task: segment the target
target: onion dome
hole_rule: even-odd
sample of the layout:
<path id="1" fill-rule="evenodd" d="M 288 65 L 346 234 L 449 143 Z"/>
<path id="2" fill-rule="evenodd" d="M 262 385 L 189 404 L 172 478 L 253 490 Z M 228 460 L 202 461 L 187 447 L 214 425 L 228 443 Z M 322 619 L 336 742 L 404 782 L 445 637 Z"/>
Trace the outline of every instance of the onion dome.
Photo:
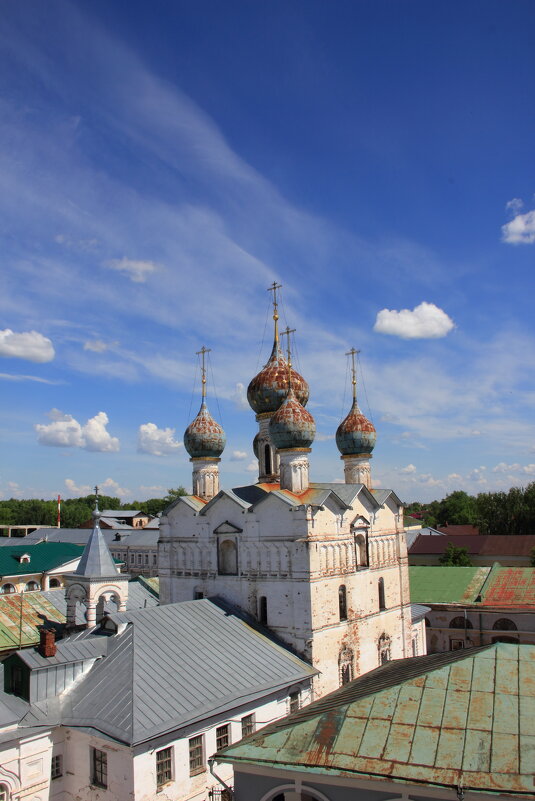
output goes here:
<path id="1" fill-rule="evenodd" d="M 353 404 L 349 413 L 339 426 L 336 433 L 336 443 L 338 448 L 342 455 L 358 455 L 371 454 L 374 448 L 376 441 L 376 431 L 373 425 L 361 412 L 358 406 L 356 399 L 354 399 Z"/>
<path id="2" fill-rule="evenodd" d="M 184 445 L 191 458 L 216 458 L 220 457 L 224 449 L 226 442 L 226 436 L 222 427 L 212 418 L 205 403 L 203 399 L 198 415 L 194 420 L 187 428 L 183 437 Z"/>
<path id="3" fill-rule="evenodd" d="M 309 448 L 314 439 L 316 430 L 314 420 L 312 416 L 299 401 L 292 386 L 288 393 L 286 398 L 271 418 L 269 425 L 269 431 L 272 442 L 277 449 L 292 449 Z"/>
<path id="4" fill-rule="evenodd" d="M 257 459 L 259 458 L 259 434 L 257 433 L 254 438 L 253 440 L 253 444 L 252 445 L 254 454 Z"/>
<path id="5" fill-rule="evenodd" d="M 275 341 L 270 358 L 264 367 L 251 381 L 248 387 L 247 396 L 249 404 L 256 414 L 272 413 L 278 410 L 288 393 L 288 364 L 281 352 L 277 341 Z M 291 385 L 294 391 L 296 399 L 300 405 L 305 406 L 309 397 L 309 385 L 301 375 L 291 368 Z"/>

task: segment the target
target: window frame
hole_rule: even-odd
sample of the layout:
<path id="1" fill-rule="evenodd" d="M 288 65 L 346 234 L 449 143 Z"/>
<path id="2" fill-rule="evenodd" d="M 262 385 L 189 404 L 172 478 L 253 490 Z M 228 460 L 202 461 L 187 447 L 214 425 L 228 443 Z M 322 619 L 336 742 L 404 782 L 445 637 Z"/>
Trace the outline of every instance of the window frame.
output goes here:
<path id="1" fill-rule="evenodd" d="M 205 772 L 205 750 L 204 735 L 202 734 L 191 737 L 188 741 L 189 759 L 189 773 L 190 777 Z"/>
<path id="2" fill-rule="evenodd" d="M 243 738 L 255 732 L 255 717 L 254 712 L 250 714 L 245 716 L 241 720 L 241 730 L 242 738 Z"/>
<path id="3" fill-rule="evenodd" d="M 95 747 L 91 747 L 91 785 L 104 789 L 108 789 L 108 753 Z"/>
<path id="4" fill-rule="evenodd" d="M 63 776 L 63 765 L 62 754 L 56 754 L 51 756 L 51 780 L 54 780 Z"/>
<path id="5" fill-rule="evenodd" d="M 11 793 L 9 785 L 4 782 L 0 782 L 0 801 L 10 801 L 11 797 Z"/>
<path id="6" fill-rule="evenodd" d="M 170 783 L 174 780 L 174 751 L 173 746 L 169 746 L 156 751 L 156 785 L 158 789 Z"/>
<path id="7" fill-rule="evenodd" d="M 298 711 L 301 707 L 301 690 L 294 690 L 288 694 L 289 714 L 293 714 L 293 713 Z"/>
<path id="8" fill-rule="evenodd" d="M 216 727 L 216 752 L 226 747 L 231 744 L 230 725 L 227 723 L 220 726 Z"/>
<path id="9" fill-rule="evenodd" d="M 339 618 L 340 622 L 347 621 L 348 617 L 347 606 L 347 589 L 346 585 L 340 585 L 338 589 L 338 604 Z"/>

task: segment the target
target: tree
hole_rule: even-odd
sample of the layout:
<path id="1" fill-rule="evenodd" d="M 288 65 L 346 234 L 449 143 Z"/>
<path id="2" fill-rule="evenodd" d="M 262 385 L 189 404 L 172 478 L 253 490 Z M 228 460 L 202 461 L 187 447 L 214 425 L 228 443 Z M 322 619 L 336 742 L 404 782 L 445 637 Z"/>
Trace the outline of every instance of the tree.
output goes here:
<path id="1" fill-rule="evenodd" d="M 440 525 L 450 524 L 454 525 L 473 524 L 476 518 L 476 506 L 475 497 L 468 495 L 465 491 L 459 490 L 448 495 L 439 503 L 438 520 Z"/>
<path id="2" fill-rule="evenodd" d="M 177 488 L 169 488 L 167 491 L 168 494 L 163 498 L 163 500 L 167 506 L 179 497 L 188 495 L 188 493 L 182 485 Z"/>
<path id="3" fill-rule="evenodd" d="M 444 566 L 472 566 L 472 563 L 469 557 L 468 552 L 466 547 L 457 546 L 450 542 L 449 542 L 443 555 L 439 559 L 439 563 Z"/>

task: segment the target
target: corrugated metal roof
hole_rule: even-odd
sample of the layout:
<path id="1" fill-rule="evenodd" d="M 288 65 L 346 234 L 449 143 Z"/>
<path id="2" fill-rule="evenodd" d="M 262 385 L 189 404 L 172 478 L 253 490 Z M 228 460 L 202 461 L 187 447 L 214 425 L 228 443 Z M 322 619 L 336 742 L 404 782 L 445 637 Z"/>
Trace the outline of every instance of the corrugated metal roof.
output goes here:
<path id="1" fill-rule="evenodd" d="M 275 644 L 235 616 L 205 599 L 163 606 L 155 609 L 115 614 L 111 619 L 118 623 L 131 623 L 122 634 L 107 638 L 109 645 L 108 655 L 97 663 L 84 680 L 69 693 L 65 700 L 64 722 L 69 725 L 92 726 L 124 742 L 136 743 L 250 701 L 314 675 L 317 671 L 287 650 Z"/>
<path id="2" fill-rule="evenodd" d="M 83 552 L 78 545 L 66 543 L 53 543 L 43 542 L 36 544 L 25 543 L 19 540 L 17 546 L 0 548 L 0 576 L 5 577 L 46 572 L 79 558 Z M 29 562 L 20 562 L 20 556 L 27 554 L 31 557 Z"/>
<path id="3" fill-rule="evenodd" d="M 426 566 L 409 566 L 410 593 L 411 601 L 415 603 L 462 603 L 469 604 L 475 602 L 491 570 L 490 567 Z"/>
<path id="4" fill-rule="evenodd" d="M 217 755 L 219 761 L 298 769 L 310 775 L 320 774 L 385 778 L 426 784 L 507 793 L 533 793 L 533 776 L 535 772 L 535 715 L 535 646 L 496 644 L 481 648 L 413 658 L 390 663 L 358 679 L 282 721 L 270 725 Z"/>

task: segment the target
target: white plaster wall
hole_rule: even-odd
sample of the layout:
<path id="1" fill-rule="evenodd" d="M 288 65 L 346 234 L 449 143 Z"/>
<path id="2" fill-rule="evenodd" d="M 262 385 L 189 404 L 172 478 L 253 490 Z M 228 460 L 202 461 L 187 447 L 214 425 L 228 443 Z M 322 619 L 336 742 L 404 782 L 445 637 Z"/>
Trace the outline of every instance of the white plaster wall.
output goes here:
<path id="1" fill-rule="evenodd" d="M 464 617 L 464 607 L 460 606 L 434 605 L 426 616 L 431 625 L 426 627 L 427 647 L 429 653 L 451 650 L 452 640 L 460 640 L 464 642 L 466 647 L 478 646 L 492 643 L 494 637 L 505 635 L 517 638 L 520 643 L 535 644 L 535 612 L 528 612 L 517 610 L 486 611 L 467 607 L 467 620 L 472 624 L 472 628 L 467 628 L 465 637 L 464 627 L 460 629 L 448 627 L 454 617 Z M 514 622 L 517 627 L 517 631 L 493 630 L 494 623 L 503 617 Z"/>
<path id="2" fill-rule="evenodd" d="M 51 731 L 45 729 L 42 733 L 0 744 L 0 782 L 8 786 L 13 796 L 22 801 L 48 801 L 49 796 L 50 770 L 52 747 Z"/>

